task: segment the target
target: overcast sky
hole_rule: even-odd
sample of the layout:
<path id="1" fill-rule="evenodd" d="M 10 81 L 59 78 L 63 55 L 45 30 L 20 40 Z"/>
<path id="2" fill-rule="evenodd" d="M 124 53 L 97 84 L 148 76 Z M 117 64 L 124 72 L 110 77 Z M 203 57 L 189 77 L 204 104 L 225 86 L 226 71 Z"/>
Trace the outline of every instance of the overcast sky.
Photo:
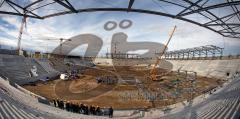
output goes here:
<path id="1" fill-rule="evenodd" d="M 176 25 L 177 29 L 169 45 L 168 49 L 173 50 L 196 47 L 206 45 L 214 45 L 225 48 L 224 54 L 240 54 L 240 39 L 226 38 L 214 32 L 196 25 L 178 20 L 160 16 L 137 13 L 115 12 L 91 12 L 87 13 L 83 13 L 67 15 L 49 18 L 43 20 L 31 19 L 27 19 L 27 29 L 24 29 L 24 33 L 22 37 L 22 45 L 23 49 L 29 49 L 38 51 L 49 52 L 59 44 L 59 41 L 55 40 L 50 41 L 42 40 L 49 38 L 55 39 L 62 38 L 69 38 L 81 34 L 90 33 L 99 36 L 103 41 L 103 46 L 99 55 L 103 55 L 110 47 L 111 38 L 114 33 L 123 32 L 128 35 L 128 41 L 133 42 L 148 41 L 157 42 L 165 44 L 174 25 Z M 21 17 L 14 16 L 0 15 L 0 44 L 16 47 L 18 34 L 21 21 Z M 73 5 L 78 8 L 99 7 L 126 7 L 128 0 L 81 0 L 85 2 L 77 2 L 73 0 L 70 2 L 75 4 Z M 167 6 L 163 4 L 156 4 L 156 0 L 149 0 L 147 3 L 146 0 L 136 0 L 141 2 L 136 2 L 133 7 L 135 8 L 139 8 L 162 11 L 170 13 L 176 13 L 180 11 L 176 8 L 167 8 Z M 118 28 L 111 31 L 105 31 L 103 27 L 107 21 L 114 21 L 118 23 L 124 19 L 127 19 L 133 21 L 132 27 L 125 29 Z M 39 11 L 35 11 L 36 13 L 43 14 L 53 13 L 64 9 L 57 5 L 52 5 L 51 7 L 47 7 Z M 87 46 L 88 45 L 83 45 L 71 52 L 76 55 L 83 54 Z M 24 6 L 31 1 L 28 0 L 15 0 Z M 200 22 L 206 20 L 198 15 L 192 17 Z M 11 10 L 6 4 L 0 8 L 1 9 L 7 9 Z M 225 12 L 228 11 L 226 8 Z"/>

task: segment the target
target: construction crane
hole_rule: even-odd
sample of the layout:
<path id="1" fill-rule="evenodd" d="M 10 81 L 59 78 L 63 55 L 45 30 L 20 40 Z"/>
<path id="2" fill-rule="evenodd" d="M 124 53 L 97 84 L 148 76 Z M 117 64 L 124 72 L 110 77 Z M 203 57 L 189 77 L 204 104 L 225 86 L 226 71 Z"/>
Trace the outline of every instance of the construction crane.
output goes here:
<path id="1" fill-rule="evenodd" d="M 28 12 L 24 11 L 24 16 L 23 16 L 19 32 L 18 38 L 17 49 L 18 55 L 22 55 L 22 49 L 21 44 L 22 36 L 24 28 L 24 25 L 26 29 L 27 27 L 27 20 L 26 22 L 27 18 L 26 13 Z M 62 47 L 63 41 L 71 41 L 71 39 L 56 38 L 49 38 L 45 40 L 59 40 L 60 42 L 60 55 L 62 55 Z M 41 39 L 44 40 L 44 39 L 45 38 Z"/>
<path id="2" fill-rule="evenodd" d="M 24 28 L 23 30 L 25 24 L 25 28 L 26 26 L 26 21 L 27 17 L 24 15 L 22 19 L 22 20 L 19 32 L 18 39 L 17 49 L 18 55 L 22 55 L 21 45 L 21 41 L 23 32 Z"/>
<path id="3" fill-rule="evenodd" d="M 71 41 L 71 39 L 66 39 L 61 38 L 57 39 L 47 39 L 50 40 L 59 40 L 60 42 L 60 49 L 59 53 L 62 57 L 63 54 L 62 53 L 63 41 Z"/>
<path id="4" fill-rule="evenodd" d="M 168 45 L 170 41 L 171 40 L 174 33 L 176 29 L 176 26 L 174 26 L 174 27 L 166 44 L 164 47 L 163 51 L 161 52 L 159 57 L 157 57 L 157 59 L 153 67 L 150 72 L 150 75 L 147 77 L 154 81 L 155 81 L 159 80 L 157 79 L 159 76 L 163 76 L 161 75 L 157 75 L 157 66 L 160 62 L 162 57 L 165 53 Z"/>
<path id="5" fill-rule="evenodd" d="M 59 51 L 59 55 L 63 55 L 62 50 L 64 40 L 65 41 L 71 41 L 71 39 L 60 38 L 50 37 L 42 37 L 35 40 L 42 40 L 40 41 L 45 40 L 53 41 L 54 40 L 59 41 L 60 48 Z"/>

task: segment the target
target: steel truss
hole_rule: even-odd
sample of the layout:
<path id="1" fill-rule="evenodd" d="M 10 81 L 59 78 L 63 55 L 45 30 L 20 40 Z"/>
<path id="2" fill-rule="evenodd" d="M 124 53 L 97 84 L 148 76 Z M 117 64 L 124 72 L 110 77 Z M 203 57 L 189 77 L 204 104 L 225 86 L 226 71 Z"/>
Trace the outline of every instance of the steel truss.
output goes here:
<path id="1" fill-rule="evenodd" d="M 139 55 L 140 54 L 135 54 L 121 53 L 106 53 L 106 57 L 108 58 L 117 59 L 134 59 L 132 58 L 136 59 L 134 58 L 140 58 Z"/>
<path id="2" fill-rule="evenodd" d="M 160 6 L 164 4 L 166 9 L 175 8 L 181 8 L 180 12 L 176 13 L 170 13 L 160 9 L 158 10 L 152 10 L 137 8 L 132 7 L 136 3 L 140 1 L 136 0 L 129 0 L 128 5 L 124 8 L 117 8 L 112 7 L 108 8 L 104 7 L 92 8 L 86 8 L 82 9 L 74 7 L 73 2 L 77 2 L 73 0 L 37 0 L 24 6 L 22 6 L 16 2 L 12 0 L 0 0 L 0 8 L 5 5 L 6 5 L 13 9 L 14 11 L 0 10 L 0 14 L 5 14 L 12 15 L 23 16 L 31 18 L 42 19 L 68 14 L 77 13 L 89 12 L 106 11 L 112 11 L 133 12 L 149 14 L 164 16 L 189 22 L 200 26 L 206 28 L 219 34 L 225 37 L 236 38 L 240 38 L 240 10 L 239 12 L 240 5 L 240 1 L 234 0 L 225 0 L 220 2 L 215 0 L 175 0 L 177 1 L 171 0 L 151 0 Z M 53 5 L 57 5 L 55 4 L 65 7 L 64 11 L 47 14 L 40 15 L 35 13 L 35 9 L 41 11 L 45 7 Z M 196 19 L 191 19 L 191 15 L 199 15 L 205 18 L 206 20 L 203 24 L 200 20 Z M 218 10 L 222 13 L 225 15 L 220 15 L 213 10 Z M 43 4 L 40 7 L 35 5 L 41 3 Z M 226 9 L 231 9 L 231 12 L 226 12 Z M 217 2 L 213 5 L 212 2 Z M 81 0 L 77 1 L 80 2 Z M 148 2 L 150 1 L 145 1 Z"/>
<path id="3" fill-rule="evenodd" d="M 218 56 L 222 57 L 223 53 L 223 48 L 221 48 L 217 46 L 211 45 L 206 45 L 208 46 L 203 46 L 191 48 L 179 50 L 166 52 L 164 56 L 165 59 L 173 60 L 190 59 L 196 59 L 204 57 L 205 58 L 210 57 L 214 57 Z"/>

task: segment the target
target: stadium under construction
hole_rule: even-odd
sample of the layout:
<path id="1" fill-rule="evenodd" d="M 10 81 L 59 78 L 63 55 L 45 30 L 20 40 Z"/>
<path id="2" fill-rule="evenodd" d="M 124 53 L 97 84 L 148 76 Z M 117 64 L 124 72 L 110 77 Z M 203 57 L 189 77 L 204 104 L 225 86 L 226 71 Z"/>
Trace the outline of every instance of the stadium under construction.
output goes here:
<path id="1" fill-rule="evenodd" d="M 0 119 L 53 119 L 108 118 L 124 119 L 133 118 L 154 119 L 158 118 L 163 119 L 240 119 L 240 53 L 239 49 L 240 45 L 240 1 L 236 0 L 121 0 L 33 0 L 0 0 L 0 56 Z M 194 37 L 195 27 L 208 31 L 198 35 Z M 155 29 L 160 29 L 164 36 L 150 35 Z M 87 44 L 87 48 L 80 50 L 82 54 L 76 55 L 77 48 Z M 236 49 L 230 50 L 224 46 L 230 43 Z M 225 38 L 224 45 L 220 45 L 218 37 Z M 181 39 L 180 43 L 187 42 L 182 46 L 177 46 L 176 39 Z M 142 32 L 135 24 L 147 29 L 147 33 Z M 161 17 L 168 18 L 159 22 L 155 17 Z M 197 44 L 190 41 L 195 38 L 199 38 Z M 190 24 L 194 27 L 183 26 L 182 22 Z M 81 23 L 81 28 L 77 29 L 75 23 Z M 210 34 L 209 39 L 201 39 L 200 35 L 206 37 Z M 184 32 L 184 27 L 190 29 L 189 33 Z M 162 22 L 162 28 L 155 27 Z M 48 23 L 57 28 L 47 27 Z M 94 22 L 90 21 L 90 15 Z M 60 25 L 56 21 L 62 21 Z M 146 40 L 152 38 L 158 40 Z M 189 36 L 190 40 L 185 41 Z M 127 40 L 137 38 L 132 41 Z"/>

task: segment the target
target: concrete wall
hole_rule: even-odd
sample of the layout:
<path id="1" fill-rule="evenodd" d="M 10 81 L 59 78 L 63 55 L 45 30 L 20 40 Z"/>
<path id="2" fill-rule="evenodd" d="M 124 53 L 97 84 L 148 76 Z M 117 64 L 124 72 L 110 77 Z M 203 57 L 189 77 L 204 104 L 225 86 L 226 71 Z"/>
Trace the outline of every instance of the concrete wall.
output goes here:
<path id="1" fill-rule="evenodd" d="M 97 65 L 105 65 L 112 66 L 114 63 L 114 66 L 128 66 L 141 65 L 145 64 L 147 66 L 148 64 L 152 64 L 155 63 L 156 60 L 150 59 L 116 59 L 112 60 L 114 59 L 100 58 L 96 58 L 98 59 L 95 59 L 94 63 Z"/>
<path id="2" fill-rule="evenodd" d="M 33 59 L 31 58 L 26 58 L 22 56 L 12 55 L 8 55 L 0 54 L 0 75 L 2 75 L 6 77 L 12 82 L 19 84 L 19 85 L 26 84 L 28 83 L 37 81 L 41 79 L 46 79 L 46 77 L 47 77 L 51 78 L 56 76 L 58 74 L 54 73 L 49 73 L 39 64 Z M 30 72 L 33 66 L 36 66 L 37 68 L 37 72 L 38 76 L 31 77 L 30 74 Z"/>
<path id="3" fill-rule="evenodd" d="M 183 70 L 194 71 L 198 73 L 198 75 L 200 75 L 209 77 L 226 78 L 227 78 L 227 73 L 230 73 L 230 76 L 237 72 L 240 72 L 240 59 L 232 59 L 230 60 L 169 60 L 173 65 L 173 70 L 175 70 L 175 71 L 179 69 Z"/>
<path id="4" fill-rule="evenodd" d="M 237 72 L 240 72 L 240 59 L 228 59 L 224 60 L 166 60 L 169 62 L 173 65 L 172 70 L 176 71 L 179 69 L 183 70 L 194 71 L 198 73 L 198 75 L 206 76 L 208 77 L 227 78 L 227 73 L 230 73 L 230 76 Z M 146 65 L 155 63 L 156 60 L 152 59 L 137 59 L 139 60 L 133 59 L 118 59 L 114 61 L 115 66 L 133 66 L 133 64 L 137 64 L 137 63 Z M 100 58 L 96 59 L 94 63 L 95 63 L 98 65 L 107 65 L 112 66 L 112 59 L 111 59 Z M 165 62 L 161 62 L 161 64 L 163 63 Z"/>

